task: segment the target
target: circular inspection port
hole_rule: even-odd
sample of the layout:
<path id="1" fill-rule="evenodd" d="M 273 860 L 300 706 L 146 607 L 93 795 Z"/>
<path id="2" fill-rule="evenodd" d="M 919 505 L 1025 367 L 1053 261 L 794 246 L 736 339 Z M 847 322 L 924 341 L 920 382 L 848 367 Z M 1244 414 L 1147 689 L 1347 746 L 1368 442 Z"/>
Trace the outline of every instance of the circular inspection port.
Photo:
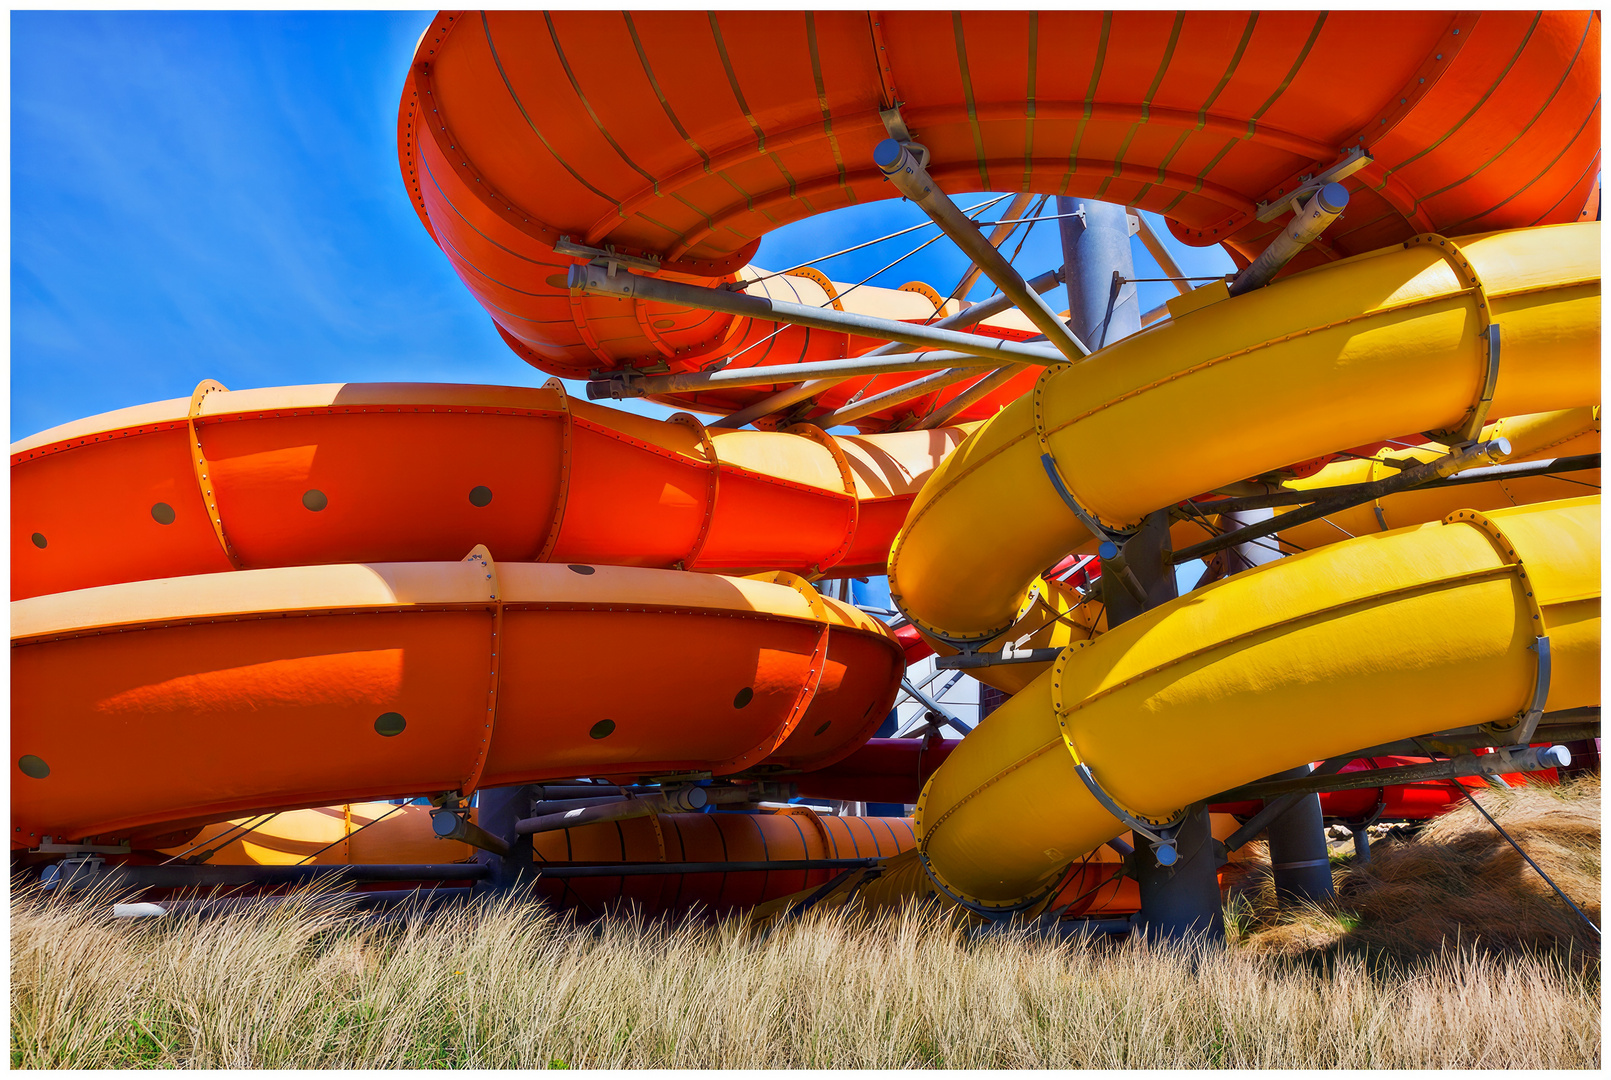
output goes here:
<path id="1" fill-rule="evenodd" d="M 47 547 L 47 539 L 42 533 L 34 532 L 31 537 L 32 543 L 38 548 L 43 549 Z"/>
<path id="2" fill-rule="evenodd" d="M 377 733 L 387 738 L 401 734 L 406 726 L 406 719 L 398 712 L 387 712 L 378 717 L 374 723 L 374 727 Z"/>
<path id="3" fill-rule="evenodd" d="M 830 720 L 823 723 L 814 733 L 814 737 L 819 737 L 825 733 L 831 727 L 832 721 Z"/>
<path id="4" fill-rule="evenodd" d="M 469 500 L 473 506 L 482 507 L 489 505 L 493 497 L 491 489 L 485 486 L 477 486 L 469 492 Z"/>
<path id="5" fill-rule="evenodd" d="M 164 526 L 173 524 L 176 519 L 176 512 L 172 506 L 163 502 L 156 502 L 151 509 L 151 516 L 156 522 Z"/>
<path id="6" fill-rule="evenodd" d="M 614 732 L 616 728 L 615 722 L 610 719 L 604 719 L 593 725 L 589 730 L 589 734 L 592 739 L 598 740 L 606 738 Z"/>
<path id="7" fill-rule="evenodd" d="M 328 499 L 324 493 L 316 489 L 309 489 L 302 497 L 302 503 L 306 509 L 315 512 L 323 511 L 328 506 Z"/>
<path id="8" fill-rule="evenodd" d="M 36 779 L 43 779 L 49 776 L 50 769 L 47 763 L 36 755 L 22 755 L 18 762 L 19 768 L 26 776 Z"/>
<path id="9" fill-rule="evenodd" d="M 748 705 L 753 699 L 754 695 L 752 687 L 745 687 L 738 691 L 733 700 L 733 707 L 736 709 L 741 709 Z"/>
<path id="10" fill-rule="evenodd" d="M 594 567 L 586 565 L 574 564 L 568 564 L 568 569 L 575 573 L 582 575 L 592 575 L 596 572 Z"/>

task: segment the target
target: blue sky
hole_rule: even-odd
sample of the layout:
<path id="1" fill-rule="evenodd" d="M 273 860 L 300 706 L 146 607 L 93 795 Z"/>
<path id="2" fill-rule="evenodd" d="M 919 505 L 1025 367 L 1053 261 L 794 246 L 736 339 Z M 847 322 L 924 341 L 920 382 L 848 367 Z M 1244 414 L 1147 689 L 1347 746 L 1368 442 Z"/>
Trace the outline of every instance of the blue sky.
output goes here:
<path id="1" fill-rule="evenodd" d="M 432 13 L 14 12 L 12 16 L 12 438 L 105 410 L 187 394 L 204 377 L 234 388 L 339 381 L 435 381 L 536 384 L 546 377 L 513 355 L 417 221 L 398 174 L 394 130 L 398 97 L 414 46 Z M 755 261 L 776 269 L 924 220 L 917 208 L 891 200 L 825 215 L 771 234 Z M 917 278 L 948 292 L 966 260 L 943 239 L 873 282 L 893 286 Z M 933 234 L 925 231 L 829 263 L 823 268 L 838 281 L 855 281 Z M 1032 274 L 1058 264 L 1055 223 L 1033 231 L 1018 262 Z M 1222 273 L 1231 263 L 1219 249 L 1189 249 L 1169 241 L 1188 273 Z M 1143 285 L 1144 308 L 1171 294 L 1167 285 Z M 1137 273 L 1153 277 L 1157 267 L 1135 241 Z M 660 416 L 672 411 L 637 402 L 637 410 Z"/>

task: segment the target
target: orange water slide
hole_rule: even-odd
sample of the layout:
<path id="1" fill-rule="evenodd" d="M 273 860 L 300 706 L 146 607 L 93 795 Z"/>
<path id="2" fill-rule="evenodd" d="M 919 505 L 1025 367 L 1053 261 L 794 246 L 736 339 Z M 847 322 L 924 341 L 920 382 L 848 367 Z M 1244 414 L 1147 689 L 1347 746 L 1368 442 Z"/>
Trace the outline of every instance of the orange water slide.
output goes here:
<path id="1" fill-rule="evenodd" d="M 228 391 L 209 381 L 191 395 L 87 418 L 30 437 L 12 446 L 12 596 L 21 598 L 122 582 L 233 570 L 346 562 L 459 560 L 475 544 L 485 544 L 495 559 L 591 563 L 749 573 L 780 568 L 809 575 L 882 573 L 890 544 L 917 489 L 969 427 L 837 438 L 807 425 L 780 432 L 708 430 L 691 416 L 664 422 L 569 399 L 556 382 L 542 388 L 408 384 L 348 384 Z"/>
<path id="2" fill-rule="evenodd" d="M 882 624 L 782 570 L 751 578 L 584 564 L 498 563 L 479 545 L 465 561 L 351 564 L 241 571 L 123 583 L 12 602 L 12 845 L 36 848 L 44 836 L 138 839 L 241 814 L 573 777 L 765 776 L 823 767 L 852 752 L 875 731 L 892 705 L 905 662 L 899 645 Z"/>
<path id="3" fill-rule="evenodd" d="M 764 806 L 756 813 L 660 814 L 533 835 L 533 860 L 538 864 L 643 866 L 671 863 L 753 863 L 893 857 L 916 846 L 911 819 L 823 815 L 805 806 Z M 246 817 L 209 825 L 186 840 L 160 849 L 168 857 L 190 857 L 205 851 L 207 865 L 280 865 L 441 864 L 473 859 L 477 852 L 463 843 L 434 836 L 428 806 L 366 802 L 286 812 L 267 819 Z M 755 870 L 538 879 L 537 888 L 555 904 L 598 911 L 605 904 L 629 901 L 652 913 L 700 907 L 720 913 L 822 886 L 841 871 L 830 868 L 802 870 Z"/>
<path id="4" fill-rule="evenodd" d="M 1283 224 L 1257 220 L 1260 204 L 1280 204 L 1305 179 L 1364 152 L 1366 164 L 1342 180 L 1351 195 L 1344 217 L 1290 265 L 1293 271 L 1432 232 L 1450 236 L 1593 217 L 1599 165 L 1599 13 L 1583 11 L 966 11 L 441 11 L 420 40 L 399 102 L 399 164 L 419 217 L 514 351 L 541 369 L 576 378 L 594 371 L 690 371 L 729 356 L 738 365 L 855 355 L 873 343 L 791 327 L 768 341 L 778 324 L 654 303 L 574 295 L 564 286 L 567 267 L 589 260 L 576 244 L 657 260 L 662 277 L 707 283 L 738 280 L 765 232 L 819 213 L 892 197 L 871 151 L 898 130 L 879 114 L 899 102 L 899 123 L 930 153 L 929 172 L 946 189 L 1038 192 L 1118 202 L 1163 214 L 1176 238 L 1193 245 L 1223 244 L 1244 265 Z M 766 387 L 667 398 L 686 407 L 725 413 L 770 393 Z M 914 376 L 863 377 L 821 395 L 814 415 Z M 837 287 L 789 277 L 765 283 L 778 297 L 828 305 Z M 983 419 L 1029 389 L 1030 372 L 963 410 L 962 419 Z M 865 417 L 864 431 L 891 423 L 911 405 Z M 921 320 L 933 307 L 921 303 L 885 316 Z"/>

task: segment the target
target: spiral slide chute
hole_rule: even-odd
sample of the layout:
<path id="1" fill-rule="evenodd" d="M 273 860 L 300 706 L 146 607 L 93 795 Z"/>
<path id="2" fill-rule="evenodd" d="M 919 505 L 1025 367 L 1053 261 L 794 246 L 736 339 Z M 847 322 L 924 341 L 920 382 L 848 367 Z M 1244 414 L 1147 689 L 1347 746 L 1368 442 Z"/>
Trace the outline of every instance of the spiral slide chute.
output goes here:
<path id="1" fill-rule="evenodd" d="M 781 571 L 756 579 L 580 564 L 496 563 L 479 547 L 464 562 L 351 564 L 244 571 L 113 585 L 12 602 L 13 844 L 36 847 L 40 837 L 139 836 L 240 814 L 410 793 L 428 794 L 567 777 L 707 772 L 726 776 L 762 766 L 809 770 L 846 756 L 869 737 L 890 709 L 904 665 L 901 649 L 882 624 Z"/>
<path id="2" fill-rule="evenodd" d="M 690 371 L 764 341 L 777 324 L 669 305 L 571 294 L 565 272 L 605 247 L 635 260 L 622 268 L 705 285 L 737 278 L 767 231 L 822 212 L 894 196 L 871 157 L 880 140 L 912 137 L 926 149 L 930 173 L 945 191 L 1026 191 L 1121 203 L 1164 214 L 1175 237 L 1194 245 L 1224 244 L 1245 265 L 1283 225 L 1277 215 L 1306 180 L 1343 166 L 1350 209 L 1293 267 L 1297 270 L 1431 232 L 1451 234 L 1577 221 L 1598 187 L 1599 19 L 1594 12 L 907 11 L 441 11 L 419 41 L 398 110 L 399 165 L 419 218 L 513 349 L 534 366 L 572 378 L 598 371 Z M 855 355 L 872 343 L 791 328 L 734 361 L 753 364 Z M 729 411 L 771 393 L 764 387 L 675 398 L 683 406 Z M 983 419 L 1030 388 L 1027 374 L 973 403 L 959 418 Z M 821 395 L 819 409 L 842 405 L 862 379 Z M 902 382 L 914 375 L 881 375 L 868 393 Z M 868 424 L 888 424 L 900 409 L 872 414 Z"/>
<path id="3" fill-rule="evenodd" d="M 920 851 L 938 885 L 983 906 L 1012 907 L 1051 887 L 1072 861 L 1127 829 L 1096 800 L 1075 769 L 1083 763 L 1116 804 L 1144 820 L 1167 821 L 1185 804 L 1301 763 L 1430 731 L 1509 720 L 1532 706 L 1540 675 L 1539 638 L 1548 637 L 1549 671 L 1545 710 L 1597 705 L 1600 700 L 1600 501 L 1595 496 L 1490 512 L 1460 511 L 1443 522 L 1342 542 L 1247 571 L 1137 616 L 1087 645 L 1066 650 L 1055 667 L 978 725 L 930 779 L 917 812 Z"/>
<path id="4" fill-rule="evenodd" d="M 12 446 L 12 596 L 18 598 L 157 577 L 322 563 L 453 560 L 484 543 L 494 558 L 750 572 L 779 569 L 809 574 L 882 572 L 890 543 L 922 481 L 969 430 L 960 428 L 836 438 L 806 424 L 784 432 L 707 430 L 691 416 L 659 421 L 568 399 L 557 382 L 543 388 L 420 384 L 341 384 L 232 391 L 206 381 L 192 395 L 95 416 L 40 433 Z"/>
<path id="5" fill-rule="evenodd" d="M 947 641 L 988 642 L 1015 622 L 1037 574 L 1092 538 L 1081 515 L 1108 529 L 1130 528 L 1152 510 L 1300 461 L 1413 432 L 1457 430 L 1478 408 L 1490 365 L 1489 326 L 1498 325 L 1503 345 L 1488 418 L 1598 405 L 1600 349 L 1600 226 L 1587 222 L 1461 239 L 1422 237 L 1195 310 L 1117 343 L 1080 363 L 1046 372 L 1031 393 L 1000 411 L 943 463 L 920 493 L 890 554 L 890 593 L 923 631 Z"/>

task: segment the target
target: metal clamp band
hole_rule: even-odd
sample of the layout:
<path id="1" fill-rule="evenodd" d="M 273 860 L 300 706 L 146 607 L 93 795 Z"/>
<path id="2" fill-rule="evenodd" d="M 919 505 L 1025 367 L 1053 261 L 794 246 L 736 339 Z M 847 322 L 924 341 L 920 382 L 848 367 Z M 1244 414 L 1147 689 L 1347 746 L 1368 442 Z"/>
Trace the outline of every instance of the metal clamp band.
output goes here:
<path id="1" fill-rule="evenodd" d="M 560 453 L 558 482 L 554 510 L 546 535 L 533 561 L 540 562 L 549 561 L 559 541 L 567 509 L 573 453 L 575 417 L 569 405 L 568 397 L 562 382 L 555 378 L 550 378 L 543 384 L 543 389 L 552 391 L 559 396 L 559 407 L 563 413 L 560 425 Z"/>
<path id="2" fill-rule="evenodd" d="M 1050 379 L 1063 365 L 1046 367 L 1037 379 L 1032 392 L 1032 412 L 1036 435 L 1041 453 L 1040 460 L 1054 489 L 1064 503 L 1097 539 L 1121 541 L 1131 530 L 1114 530 L 1103 524 L 1098 518 L 1079 503 L 1063 476 L 1051 448 L 1045 424 L 1044 407 L 1044 389 Z"/>
<path id="3" fill-rule="evenodd" d="M 228 538 L 217 502 L 215 488 L 211 479 L 211 467 L 201 443 L 197 423 L 206 395 L 215 392 L 227 392 L 227 388 L 211 379 L 199 382 L 192 394 L 187 415 L 188 450 L 195 478 L 212 528 L 226 558 L 235 569 L 243 568 L 242 561 Z"/>
<path id="4" fill-rule="evenodd" d="M 1515 567 L 1534 628 L 1535 640 L 1529 648 L 1535 652 L 1536 670 L 1533 689 L 1528 701 L 1511 719 L 1509 723 L 1484 725 L 1488 731 L 1522 745 L 1530 741 L 1544 710 L 1551 684 L 1552 662 L 1549 637 L 1535 588 L 1522 559 L 1509 539 L 1495 522 L 1483 513 L 1473 510 L 1460 510 L 1446 517 L 1444 523 L 1464 522 L 1474 525 L 1486 534 L 1504 559 Z"/>
<path id="5" fill-rule="evenodd" d="M 1330 858 L 1306 860 L 1271 864 L 1272 870 L 1290 870 L 1313 867 L 1330 866 Z"/>
<path id="6" fill-rule="evenodd" d="M 1491 306 L 1484 284 L 1473 265 L 1456 242 L 1435 233 L 1418 234 L 1403 243 L 1406 249 L 1418 246 L 1436 246 L 1438 253 L 1454 272 L 1457 279 L 1475 298 L 1478 318 L 1478 337 L 1486 343 L 1485 369 L 1476 400 L 1458 426 L 1447 430 L 1424 432 L 1428 438 L 1451 445 L 1473 441 L 1480 434 L 1493 400 L 1500 365 L 1500 334 L 1498 325 L 1492 322 Z"/>
<path id="7" fill-rule="evenodd" d="M 1106 811 L 1129 827 L 1136 835 L 1147 837 L 1163 866 L 1173 865 L 1177 857 L 1176 842 L 1179 828 L 1187 815 L 1184 807 L 1167 821 L 1146 820 L 1123 807 L 1101 786 L 1088 766 L 1080 757 L 1067 724 L 1067 716 L 1062 707 L 1061 685 L 1067 666 L 1079 649 L 1069 647 L 1055 662 L 1052 672 L 1052 698 L 1062 740 L 1074 764 L 1076 773 L 1089 792 Z"/>
<path id="8" fill-rule="evenodd" d="M 719 495 L 721 468 L 715 445 L 704 423 L 690 413 L 680 412 L 668 418 L 669 422 L 689 427 L 698 437 L 708 465 L 707 485 L 705 507 L 698 533 L 686 556 L 673 565 L 675 569 L 684 570 L 694 567 L 708 539 Z"/>
<path id="9" fill-rule="evenodd" d="M 1146 837 L 1151 844 L 1161 865 L 1172 866 L 1178 858 L 1176 844 L 1179 829 L 1184 820 L 1185 812 L 1183 808 L 1168 824 L 1154 825 L 1135 816 L 1118 804 L 1101 786 L 1085 762 L 1076 762 L 1075 771 L 1088 790 L 1109 813 L 1129 827 L 1135 834 Z"/>

